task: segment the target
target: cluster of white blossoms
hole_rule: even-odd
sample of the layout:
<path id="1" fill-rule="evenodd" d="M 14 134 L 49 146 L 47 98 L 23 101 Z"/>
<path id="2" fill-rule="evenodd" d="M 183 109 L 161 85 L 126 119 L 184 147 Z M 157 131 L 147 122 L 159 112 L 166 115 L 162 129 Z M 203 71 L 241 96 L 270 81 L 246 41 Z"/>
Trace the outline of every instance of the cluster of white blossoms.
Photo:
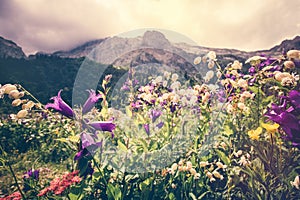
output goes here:
<path id="1" fill-rule="evenodd" d="M 168 168 L 168 173 L 173 174 L 171 175 L 175 175 L 176 172 L 189 172 L 194 178 L 195 179 L 199 179 L 200 177 L 200 173 L 197 172 L 195 168 L 194 168 L 192 163 L 189 161 L 188 160 L 185 164 L 183 160 L 181 160 L 177 163 L 173 163 L 171 167 L 172 168 Z"/>
<path id="2" fill-rule="evenodd" d="M 200 56 L 196 57 L 194 60 L 194 64 L 197 65 L 201 63 L 201 62 L 206 63 L 209 70 L 208 70 L 203 78 L 206 83 L 207 83 L 214 78 L 215 74 L 215 73 L 212 69 L 214 68 L 216 59 L 216 53 L 213 51 L 209 51 L 208 53 L 201 58 Z M 216 75 L 219 79 L 220 78 L 222 74 L 218 71 Z"/>
<path id="3" fill-rule="evenodd" d="M 9 98 L 13 99 L 11 104 L 13 105 L 11 106 L 17 107 L 21 105 L 22 105 L 22 109 L 15 115 L 13 114 L 10 116 L 14 119 L 21 119 L 27 116 L 28 115 L 28 111 L 32 109 L 32 108 L 37 105 L 32 101 L 27 99 L 22 99 L 20 98 L 24 97 L 25 93 L 24 91 L 19 91 L 16 85 L 8 84 L 6 84 L 0 87 L 0 93 L 3 98 L 4 94 L 8 95 Z"/>

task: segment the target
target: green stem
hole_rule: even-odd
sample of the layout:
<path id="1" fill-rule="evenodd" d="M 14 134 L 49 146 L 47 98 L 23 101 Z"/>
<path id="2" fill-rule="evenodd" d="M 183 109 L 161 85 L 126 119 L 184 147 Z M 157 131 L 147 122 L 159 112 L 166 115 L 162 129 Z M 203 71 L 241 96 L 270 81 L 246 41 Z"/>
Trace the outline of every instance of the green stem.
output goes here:
<path id="1" fill-rule="evenodd" d="M 10 163 L 7 158 L 6 153 L 2 147 L 2 145 L 0 145 L 0 148 L 2 152 L 3 156 L 5 160 L 5 165 L 8 165 L 10 173 L 12 174 L 14 180 L 19 192 L 20 192 L 21 195 L 24 200 L 26 200 L 27 199 L 23 193 L 18 183 L 17 177 L 16 176 Z"/>

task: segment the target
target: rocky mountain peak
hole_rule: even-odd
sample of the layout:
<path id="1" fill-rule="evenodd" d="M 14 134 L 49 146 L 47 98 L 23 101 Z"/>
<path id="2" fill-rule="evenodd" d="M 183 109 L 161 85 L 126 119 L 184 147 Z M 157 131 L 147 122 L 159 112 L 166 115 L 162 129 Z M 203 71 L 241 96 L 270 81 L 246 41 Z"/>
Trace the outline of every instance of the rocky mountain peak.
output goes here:
<path id="1" fill-rule="evenodd" d="M 143 36 L 142 42 L 142 46 L 152 47 L 157 48 L 168 48 L 172 45 L 171 44 L 167 38 L 166 39 L 165 35 L 160 32 L 156 31 L 146 31 Z"/>
<path id="2" fill-rule="evenodd" d="M 5 39 L 4 38 L 0 36 L 0 58 L 18 58 L 16 59 L 26 58 L 26 56 L 22 50 L 22 48 L 17 45 L 17 44 L 12 41 Z"/>

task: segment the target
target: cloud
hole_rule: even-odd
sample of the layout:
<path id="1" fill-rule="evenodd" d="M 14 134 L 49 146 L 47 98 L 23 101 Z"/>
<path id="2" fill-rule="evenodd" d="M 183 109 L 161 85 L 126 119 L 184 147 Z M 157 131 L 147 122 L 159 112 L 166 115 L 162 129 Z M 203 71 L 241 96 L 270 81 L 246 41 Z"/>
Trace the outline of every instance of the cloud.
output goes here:
<path id="1" fill-rule="evenodd" d="M 2 0 L 0 6 L 0 35 L 17 42 L 26 52 L 43 51 L 50 52 L 62 49 L 68 49 L 89 40 L 115 35 L 132 30 L 146 27 L 167 29 L 178 32 L 189 37 L 200 45 L 215 47 L 225 47 L 249 50 L 268 48 L 286 38 L 294 36 L 300 32 L 299 19 L 299 12 L 300 4 L 298 0 L 291 0 L 287 2 L 283 0 L 212 0 L 112 0 L 54 0 L 50 1 L 44 0 Z"/>

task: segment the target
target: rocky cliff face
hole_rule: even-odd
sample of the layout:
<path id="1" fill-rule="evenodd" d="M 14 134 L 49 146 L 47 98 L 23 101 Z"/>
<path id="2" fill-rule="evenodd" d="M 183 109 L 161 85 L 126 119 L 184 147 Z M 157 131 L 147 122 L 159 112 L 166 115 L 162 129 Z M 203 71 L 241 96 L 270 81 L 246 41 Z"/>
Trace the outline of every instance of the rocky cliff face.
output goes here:
<path id="1" fill-rule="evenodd" d="M 26 56 L 20 47 L 15 43 L 9 40 L 7 40 L 2 37 L 0 37 L 0 58 L 15 58 L 17 59 L 26 58 Z"/>

